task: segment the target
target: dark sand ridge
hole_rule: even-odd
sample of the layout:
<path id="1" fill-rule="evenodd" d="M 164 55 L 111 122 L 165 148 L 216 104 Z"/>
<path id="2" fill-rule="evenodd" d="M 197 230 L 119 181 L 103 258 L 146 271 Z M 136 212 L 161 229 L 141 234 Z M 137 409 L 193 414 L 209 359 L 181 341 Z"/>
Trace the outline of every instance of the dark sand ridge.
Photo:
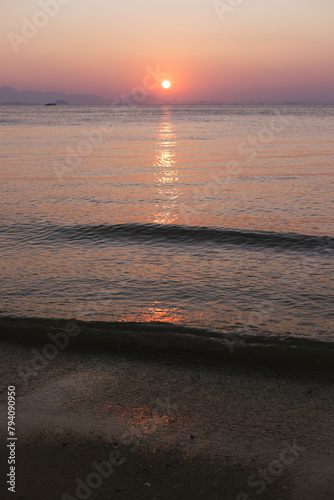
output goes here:
<path id="1" fill-rule="evenodd" d="M 1 442 L 6 443 L 6 389 L 8 385 L 17 385 L 17 499 L 60 499 L 65 492 L 75 498 L 76 478 L 85 481 L 94 470 L 92 463 L 108 460 L 111 452 L 118 449 L 125 461 L 86 498 L 101 499 L 236 499 L 328 500 L 334 497 L 333 467 L 334 463 L 334 408 L 333 371 L 289 367 L 277 369 L 258 364 L 243 366 L 239 364 L 212 362 L 197 358 L 183 358 L 172 355 L 91 352 L 68 347 L 25 383 L 17 368 L 31 361 L 31 348 L 41 349 L 42 344 L 33 345 L 4 342 L 1 346 L 2 355 L 1 386 L 2 390 L 1 417 Z M 1 446 L 1 478 L 7 474 L 6 448 Z M 14 498 L 6 490 L 3 480 L 1 488 L 2 498 Z M 278 465 L 282 459 L 289 463 Z"/>

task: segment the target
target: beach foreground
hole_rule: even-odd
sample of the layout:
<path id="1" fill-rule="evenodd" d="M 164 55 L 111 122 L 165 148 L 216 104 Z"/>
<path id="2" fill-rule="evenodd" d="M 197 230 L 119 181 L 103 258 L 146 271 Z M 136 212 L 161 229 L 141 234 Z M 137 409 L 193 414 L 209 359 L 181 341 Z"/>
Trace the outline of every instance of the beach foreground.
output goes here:
<path id="1" fill-rule="evenodd" d="M 1 456 L 1 478 L 8 473 L 6 441 L 6 395 L 8 386 L 15 385 L 17 397 L 16 496 L 21 499 L 47 500 L 62 499 L 180 499 L 245 500 L 257 498 L 272 499 L 317 500 L 334 498 L 333 466 L 334 462 L 334 408 L 333 371 L 290 367 L 272 368 L 258 363 L 245 365 L 234 363 L 213 362 L 197 357 L 182 358 L 164 353 L 101 352 L 69 347 L 43 366 L 36 361 L 42 345 L 37 341 L 23 344 L 6 341 L 2 343 Z M 35 355 L 35 372 L 26 375 Z"/>

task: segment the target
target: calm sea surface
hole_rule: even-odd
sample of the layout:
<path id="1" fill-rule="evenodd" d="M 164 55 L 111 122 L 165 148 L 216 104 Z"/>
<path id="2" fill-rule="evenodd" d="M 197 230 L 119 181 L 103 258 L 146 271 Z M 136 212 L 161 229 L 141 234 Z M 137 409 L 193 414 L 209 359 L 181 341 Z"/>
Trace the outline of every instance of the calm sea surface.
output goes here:
<path id="1" fill-rule="evenodd" d="M 333 222 L 334 124 L 334 107 L 310 106 L 154 106 L 143 107 L 0 106 L 1 223 L 0 230 L 1 258 L 1 316 L 84 319 L 117 322 L 165 322 L 214 330 L 222 335 L 232 331 L 241 335 L 292 336 L 334 342 L 333 276 L 334 226 Z"/>

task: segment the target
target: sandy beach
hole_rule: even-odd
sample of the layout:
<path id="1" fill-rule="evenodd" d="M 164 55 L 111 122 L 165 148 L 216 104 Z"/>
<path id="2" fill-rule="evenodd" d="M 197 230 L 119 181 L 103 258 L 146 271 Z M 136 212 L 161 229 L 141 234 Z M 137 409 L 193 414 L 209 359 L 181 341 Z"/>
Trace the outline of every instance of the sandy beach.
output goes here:
<path id="1" fill-rule="evenodd" d="M 2 364 L 1 442 L 6 443 L 6 394 L 8 385 L 15 385 L 17 396 L 17 472 L 16 497 L 22 499 L 46 500 L 82 498 L 104 499 L 184 499 L 241 500 L 256 499 L 327 500 L 334 495 L 333 467 L 334 463 L 333 398 L 333 371 L 290 367 L 272 368 L 259 364 L 244 366 L 237 363 L 212 362 L 198 357 L 183 358 L 170 354 L 112 352 L 106 353 L 71 346 L 25 380 L 21 371 L 31 360 L 32 352 L 39 352 L 43 344 L 38 342 L 22 344 L 5 341 L 1 344 Z M 4 443 L 1 448 L 1 478 L 7 474 L 7 451 Z"/>

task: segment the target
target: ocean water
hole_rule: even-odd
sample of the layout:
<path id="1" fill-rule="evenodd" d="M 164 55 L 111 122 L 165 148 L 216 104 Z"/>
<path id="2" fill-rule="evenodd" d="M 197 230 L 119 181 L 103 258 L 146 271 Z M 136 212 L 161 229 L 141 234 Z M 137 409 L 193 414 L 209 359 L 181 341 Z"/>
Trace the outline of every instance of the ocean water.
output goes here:
<path id="1" fill-rule="evenodd" d="M 153 337 L 164 329 L 187 339 L 193 337 L 220 342 L 233 336 L 243 342 L 280 342 L 293 347 L 304 341 L 330 349 L 334 346 L 333 275 L 334 232 L 333 216 L 334 128 L 334 106 L 262 106 L 56 106 L 0 106 L 1 223 L 0 227 L 1 269 L 0 314 L 2 318 L 57 318 L 107 322 L 115 327 L 125 326 L 139 338 L 148 327 Z"/>

